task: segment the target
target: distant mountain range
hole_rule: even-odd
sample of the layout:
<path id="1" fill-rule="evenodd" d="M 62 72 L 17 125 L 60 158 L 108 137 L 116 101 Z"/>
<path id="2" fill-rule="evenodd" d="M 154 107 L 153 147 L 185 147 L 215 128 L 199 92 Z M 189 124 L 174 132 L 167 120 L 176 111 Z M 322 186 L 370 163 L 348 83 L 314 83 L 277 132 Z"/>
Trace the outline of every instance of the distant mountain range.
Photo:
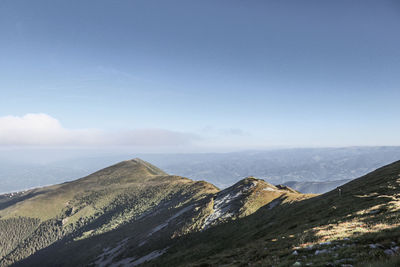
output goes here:
<path id="1" fill-rule="evenodd" d="M 400 223 L 399 219 L 400 203 L 400 161 L 385 166 L 322 195 L 304 194 L 284 185 L 273 185 L 263 180 L 248 176 L 222 191 L 206 181 L 196 181 L 176 175 L 170 175 L 146 161 L 137 158 L 118 163 L 80 179 L 56 185 L 13 193 L 0 195 L 0 266 L 224 266 L 397 266 L 400 262 Z"/>
<path id="2" fill-rule="evenodd" d="M 352 147 L 348 148 L 284 149 L 275 150 L 226 153 L 169 154 L 136 154 L 118 153 L 110 154 L 93 152 L 84 156 L 77 153 L 69 155 L 66 151 L 38 151 L 33 150 L 25 151 L 0 151 L 0 192 L 9 192 L 70 181 L 89 174 L 103 167 L 128 158 L 138 157 L 153 163 L 169 173 L 187 177 L 197 180 L 205 180 L 221 188 L 225 188 L 235 183 L 244 177 L 253 176 L 265 179 L 274 184 L 285 184 L 289 182 L 312 182 L 308 183 L 290 184 L 302 192 L 322 193 L 336 187 L 340 182 L 335 180 L 349 180 L 363 175 L 379 167 L 394 161 L 400 159 L 400 147 Z"/>

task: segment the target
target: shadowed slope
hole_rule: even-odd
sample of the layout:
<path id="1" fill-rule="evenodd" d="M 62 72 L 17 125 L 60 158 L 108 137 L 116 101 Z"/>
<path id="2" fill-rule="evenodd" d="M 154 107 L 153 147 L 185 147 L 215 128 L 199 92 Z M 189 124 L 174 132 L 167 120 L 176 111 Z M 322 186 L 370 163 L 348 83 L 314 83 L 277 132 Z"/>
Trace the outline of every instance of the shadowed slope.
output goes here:
<path id="1" fill-rule="evenodd" d="M 183 238 L 163 256 L 148 264 L 152 266 L 156 265 L 205 266 L 216 266 L 220 265 L 241 266 L 249 263 L 258 266 L 292 266 L 296 261 L 301 267 L 308 264 L 314 266 L 340 266 L 344 264 L 359 264 L 366 267 L 365 261 L 380 260 L 380 266 L 384 266 L 384 262 L 392 255 L 400 254 L 400 162 L 395 162 L 344 185 L 340 188 L 313 198 L 295 202 L 285 202 L 284 195 L 280 205 L 274 206 L 270 204 L 263 207 L 257 212 L 238 221 L 218 226 L 204 233 L 195 234 L 188 238 Z"/>
<path id="2" fill-rule="evenodd" d="M 12 263 L 20 265 L 63 266 L 82 266 L 90 264 L 105 266 L 112 264 L 134 264 L 148 259 L 148 255 L 159 256 L 167 251 L 172 241 L 179 237 L 208 229 L 213 226 L 241 218 L 251 214 L 267 204 L 279 199 L 274 205 L 282 204 L 284 199 L 295 201 L 309 197 L 286 187 L 276 187 L 262 180 L 249 177 L 222 191 L 207 182 L 190 180 L 182 177 L 169 175 L 152 165 L 139 159 L 134 159 L 119 163 L 72 182 L 31 190 L 2 198 L 3 209 L 0 210 L 0 238 L 13 237 L 13 242 L 4 241 L 4 247 L 0 252 L 0 266 L 6 266 Z M 14 227 L 15 222 L 19 224 L 20 228 Z M 67 257 L 73 253 L 73 258 Z"/>
<path id="3" fill-rule="evenodd" d="M 47 247 L 60 240 L 78 240 L 105 233 L 117 228 L 148 212 L 164 205 L 167 210 L 174 207 L 167 204 L 170 200 L 174 200 L 172 205 L 183 205 L 189 201 L 196 201 L 218 191 L 214 186 L 205 182 L 196 182 L 189 179 L 177 176 L 170 176 L 156 167 L 139 159 L 134 159 L 119 163 L 72 182 L 27 191 L 11 195 L 9 194 L 1 198 L 0 223 L 0 238 L 13 237 L 12 243 L 6 241 L 0 252 L 0 265 L 4 266 L 28 256 L 36 251 Z M 15 224 L 19 224 L 17 229 Z"/>

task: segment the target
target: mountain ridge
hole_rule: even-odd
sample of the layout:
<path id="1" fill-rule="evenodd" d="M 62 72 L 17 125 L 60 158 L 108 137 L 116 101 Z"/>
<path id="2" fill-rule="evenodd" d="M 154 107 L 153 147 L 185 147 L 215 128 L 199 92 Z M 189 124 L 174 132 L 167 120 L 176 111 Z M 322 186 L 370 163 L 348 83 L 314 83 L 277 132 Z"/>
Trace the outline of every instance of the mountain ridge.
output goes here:
<path id="1" fill-rule="evenodd" d="M 271 204 L 264 206 L 254 213 L 236 222 L 223 225 L 209 231 L 207 236 L 196 234 L 182 240 L 168 253 L 146 265 L 151 266 L 161 266 L 175 263 L 179 266 L 216 266 L 223 265 L 242 266 L 250 263 L 256 266 L 398 266 L 400 262 L 400 223 L 398 216 L 400 209 L 400 160 L 391 164 L 387 165 L 327 193 L 297 202 L 281 202 L 281 205 L 271 208 Z M 376 265 L 370 263 L 377 261 Z"/>
<path id="2" fill-rule="evenodd" d="M 302 194 L 284 185 L 273 185 L 261 179 L 247 177 L 227 188 L 220 190 L 210 183 L 167 174 L 146 162 L 136 159 L 115 164 L 76 181 L 40 189 L 36 189 L 11 196 L 0 196 L 0 266 L 137 266 L 217 266 L 224 265 L 241 266 L 249 263 L 262 266 L 327 266 L 340 266 L 344 264 L 361 264 L 366 261 L 395 261 L 400 253 L 400 223 L 398 216 L 400 209 L 400 160 L 385 166 L 322 195 Z"/>
<path id="3" fill-rule="evenodd" d="M 277 198 L 284 196 L 295 200 L 309 196 L 280 189 L 262 180 L 251 177 L 246 178 L 228 188 L 221 190 L 206 181 L 194 181 L 184 177 L 169 175 L 151 164 L 140 159 L 136 158 L 112 165 L 80 179 L 57 185 L 29 190 L 13 195 L 0 196 L 0 218 L 3 237 L 13 235 L 8 228 L 13 223 L 19 223 L 24 230 L 22 235 L 14 238 L 15 242 L 11 244 L 6 242 L 3 250 L 0 250 L 0 267 L 14 263 L 31 265 L 37 259 L 45 266 L 46 258 L 49 266 L 61 259 L 49 257 L 49 253 L 57 255 L 69 250 L 71 245 L 86 244 L 96 240 L 96 246 L 91 251 L 77 257 L 79 261 L 74 263 L 106 265 L 115 261 L 131 258 L 130 252 L 133 248 L 140 255 L 146 252 L 146 247 L 153 249 L 161 244 L 160 240 L 168 241 L 190 233 L 204 231 L 212 227 L 245 217 Z M 103 236 L 116 245 L 107 250 L 108 242 L 104 243 Z M 131 238 L 125 239 L 119 238 L 126 235 Z M 112 249 L 119 248 L 118 254 Z"/>

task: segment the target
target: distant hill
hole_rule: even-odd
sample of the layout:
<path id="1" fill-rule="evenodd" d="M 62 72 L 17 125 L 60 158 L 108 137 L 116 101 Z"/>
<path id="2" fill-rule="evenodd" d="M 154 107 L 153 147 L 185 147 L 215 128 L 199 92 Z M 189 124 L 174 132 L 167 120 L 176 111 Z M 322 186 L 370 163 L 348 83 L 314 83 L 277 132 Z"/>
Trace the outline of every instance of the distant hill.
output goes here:
<path id="1" fill-rule="evenodd" d="M 338 180 L 321 182 L 315 181 L 290 181 L 283 183 L 286 185 L 302 193 L 312 193 L 319 194 L 327 192 L 332 190 L 350 181 L 350 179 L 347 179 L 343 180 Z"/>
<path id="2" fill-rule="evenodd" d="M 350 180 L 366 174 L 380 167 L 400 159 L 400 147 L 348 147 L 346 148 L 313 148 L 291 149 L 281 149 L 265 151 L 254 151 L 214 154 L 195 154 L 183 155 L 179 154 L 166 157 L 162 155 L 143 155 L 142 158 L 154 163 L 170 173 L 208 181 L 221 188 L 227 187 L 241 179 L 248 176 L 258 177 L 274 184 L 283 184 L 289 181 L 295 181 L 299 182 L 308 181 L 322 182 L 340 180 Z"/>
<path id="3" fill-rule="evenodd" d="M 283 184 L 289 181 L 303 182 L 305 181 L 322 182 L 353 179 L 362 176 L 375 169 L 399 159 L 400 155 L 400 147 L 350 147 L 346 148 L 315 148 L 293 149 L 281 149 L 261 151 L 250 151 L 227 153 L 164 154 L 140 154 L 134 153 L 85 151 L 43 150 L 0 150 L 0 192 L 18 191 L 34 187 L 56 184 L 77 179 L 104 167 L 129 158 L 139 157 L 156 165 L 169 173 L 198 180 L 205 180 L 221 188 L 226 188 L 245 177 L 252 176 L 264 179 L 273 184 Z"/>

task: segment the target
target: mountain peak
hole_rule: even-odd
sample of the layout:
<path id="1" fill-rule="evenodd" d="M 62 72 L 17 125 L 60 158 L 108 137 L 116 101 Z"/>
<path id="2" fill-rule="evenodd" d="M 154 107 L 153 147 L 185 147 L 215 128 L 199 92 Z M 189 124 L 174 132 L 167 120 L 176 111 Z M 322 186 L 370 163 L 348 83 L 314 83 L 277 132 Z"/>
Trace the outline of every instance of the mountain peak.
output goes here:
<path id="1" fill-rule="evenodd" d="M 152 177 L 157 176 L 164 176 L 169 175 L 163 171 L 155 166 L 139 158 L 134 158 L 134 159 L 123 161 L 115 164 L 111 166 L 107 167 L 87 176 L 75 181 L 80 182 L 84 181 L 101 185 L 115 183 L 119 183 L 140 182 Z"/>
<path id="2" fill-rule="evenodd" d="M 123 166 L 135 169 L 136 171 L 140 169 L 145 170 L 146 170 L 147 174 L 150 175 L 169 175 L 157 167 L 151 164 L 150 163 L 139 158 L 135 158 L 130 160 L 129 160 L 118 163 L 117 165 Z"/>
<path id="3" fill-rule="evenodd" d="M 214 195 L 211 208 L 212 208 L 211 213 L 204 222 L 203 230 L 213 225 L 236 218 L 239 218 L 247 216 L 255 212 L 260 208 L 271 203 L 270 208 L 280 204 L 285 198 L 289 201 L 294 201 L 302 199 L 309 197 L 289 188 L 277 187 L 261 179 L 250 176 L 239 181 L 235 184 L 219 192 Z"/>

